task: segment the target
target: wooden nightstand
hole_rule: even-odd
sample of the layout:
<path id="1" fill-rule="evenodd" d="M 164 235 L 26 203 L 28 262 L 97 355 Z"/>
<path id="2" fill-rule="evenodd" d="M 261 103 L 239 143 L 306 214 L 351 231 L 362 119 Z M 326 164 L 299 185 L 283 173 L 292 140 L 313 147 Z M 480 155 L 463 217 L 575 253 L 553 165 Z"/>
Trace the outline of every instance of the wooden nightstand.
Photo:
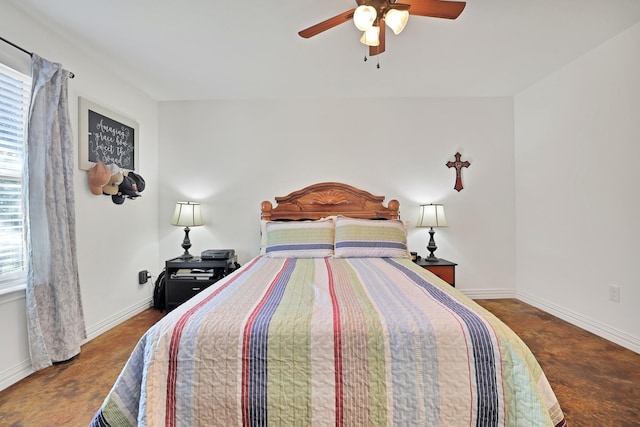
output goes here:
<path id="1" fill-rule="evenodd" d="M 195 257 L 185 260 L 186 259 L 177 258 L 166 261 L 165 296 L 166 306 L 166 310 L 170 311 L 192 297 L 227 275 L 238 267 L 237 258 L 235 255 L 227 259 L 211 259 L 203 260 L 199 257 Z"/>
<path id="2" fill-rule="evenodd" d="M 421 258 L 417 262 L 417 264 L 426 269 L 430 271 L 448 283 L 455 288 L 455 268 L 457 264 L 442 258 L 440 258 L 436 261 L 427 261 Z"/>

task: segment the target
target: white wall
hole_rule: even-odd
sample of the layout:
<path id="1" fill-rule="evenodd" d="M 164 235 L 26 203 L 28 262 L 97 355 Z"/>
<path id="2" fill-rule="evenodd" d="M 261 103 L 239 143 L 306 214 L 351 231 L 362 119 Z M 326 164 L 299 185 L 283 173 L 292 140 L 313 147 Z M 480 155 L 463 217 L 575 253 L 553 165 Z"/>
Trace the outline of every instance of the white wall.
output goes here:
<path id="1" fill-rule="evenodd" d="M 139 286 L 137 280 L 137 271 L 147 269 L 157 274 L 160 267 L 158 243 L 158 155 L 157 151 L 158 131 L 158 109 L 155 101 L 101 69 L 92 53 L 79 50 L 72 42 L 60 38 L 52 31 L 16 9 L 9 3 L 3 3 L 0 15 L 0 26 L 3 37 L 49 60 L 62 63 L 67 69 L 75 73 L 75 78 L 69 81 L 70 115 L 76 141 L 78 132 L 77 101 L 79 96 L 86 97 L 110 109 L 138 120 L 140 128 L 140 167 L 138 171 L 145 179 L 147 185 L 142 197 L 117 206 L 107 196 L 93 196 L 89 191 L 86 172 L 76 169 L 74 182 L 75 190 L 78 260 L 84 315 L 89 338 L 93 337 L 149 306 L 153 284 Z M 24 291 L 0 295 L 0 324 L 5 325 L 0 330 L 0 390 L 31 372 L 26 335 Z M 29 56 L 5 44 L 0 42 L 0 61 L 29 74 Z"/>
<path id="2" fill-rule="evenodd" d="M 77 75 L 69 84 L 70 115 L 77 118 L 77 96 L 82 96 L 139 121 L 141 138 L 140 172 L 148 184 L 143 197 L 117 207 L 106 197 L 89 194 L 85 171 L 76 170 L 75 180 L 80 278 L 87 330 L 91 338 L 148 306 L 153 285 L 138 286 L 137 271 L 147 268 L 157 275 L 164 260 L 180 254 L 183 231 L 169 223 L 175 201 L 191 200 L 203 202 L 206 226 L 192 229 L 193 254 L 207 248 L 235 247 L 243 264 L 259 252 L 259 203 L 321 181 L 341 181 L 400 201 L 402 218 L 410 222 L 410 249 L 426 254 L 427 229 L 414 229 L 419 203 L 444 202 L 450 227 L 436 230 L 437 255 L 459 263 L 456 283 L 469 295 L 479 297 L 515 296 L 523 299 L 635 349 L 640 337 L 640 323 L 634 309 L 640 298 L 636 242 L 640 236 L 636 215 L 640 202 L 633 185 L 637 181 L 634 164 L 638 157 L 640 74 L 640 26 L 636 26 L 515 97 L 515 107 L 511 98 L 284 100 L 252 100 L 160 103 L 99 68 L 97 59 L 5 3 L 0 19 L 2 36 L 61 64 Z M 24 293 L 0 294 L 0 323 L 11 326 L 0 331 L 0 389 L 30 373 L 24 315 Z M 454 171 L 443 165 L 459 150 L 472 166 L 463 171 L 465 190 L 453 191 Z M 28 72 L 28 56 L 0 42 L 0 60 Z M 615 304 L 606 300 L 609 283 L 621 286 L 621 303 Z M 71 121 L 77 136 L 77 120 Z"/>
<path id="3" fill-rule="evenodd" d="M 640 353 L 640 264 L 638 260 L 640 193 L 637 188 L 640 149 L 640 23 L 515 96 L 515 114 L 517 291 L 520 298 L 632 349 Z M 609 284 L 620 286 L 620 303 L 608 301 Z"/>
<path id="4" fill-rule="evenodd" d="M 160 221 L 161 257 L 167 259 L 181 254 L 182 230 L 169 224 L 175 202 L 183 200 L 200 201 L 203 205 L 206 225 L 191 230 L 192 254 L 207 248 L 236 248 L 241 264 L 258 254 L 260 203 L 317 182 L 330 181 L 344 182 L 376 194 L 399 199 L 402 218 L 410 222 L 410 249 L 426 256 L 427 230 L 414 228 L 420 203 L 436 202 L 445 204 L 449 227 L 436 230 L 437 255 L 458 263 L 457 285 L 471 294 L 515 296 L 515 226 L 512 99 L 508 98 L 406 99 L 318 100 L 247 100 L 196 102 L 169 102 L 160 104 Z M 464 189 L 459 193 L 454 190 L 455 172 L 444 165 L 457 151 L 472 165 L 463 171 Z"/>

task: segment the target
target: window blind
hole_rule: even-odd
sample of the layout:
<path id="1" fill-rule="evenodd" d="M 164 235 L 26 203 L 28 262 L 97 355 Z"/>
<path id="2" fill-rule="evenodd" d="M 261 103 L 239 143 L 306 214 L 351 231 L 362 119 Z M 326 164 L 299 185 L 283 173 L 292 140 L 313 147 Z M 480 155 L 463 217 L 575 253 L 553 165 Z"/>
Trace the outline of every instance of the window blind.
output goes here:
<path id="1" fill-rule="evenodd" d="M 19 286 L 25 286 L 25 258 L 26 254 L 25 233 L 25 216 L 23 204 L 22 172 L 23 168 L 27 118 L 28 114 L 31 78 L 0 64 L 0 291 Z"/>

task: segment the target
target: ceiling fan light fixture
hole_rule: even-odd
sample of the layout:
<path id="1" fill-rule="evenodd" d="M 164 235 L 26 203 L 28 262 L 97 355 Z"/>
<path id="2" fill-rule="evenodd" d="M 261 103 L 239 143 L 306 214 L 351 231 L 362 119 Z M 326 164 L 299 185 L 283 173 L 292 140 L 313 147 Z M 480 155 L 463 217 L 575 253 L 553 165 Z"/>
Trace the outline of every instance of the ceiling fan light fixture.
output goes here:
<path id="1" fill-rule="evenodd" d="M 379 46 L 380 43 L 379 38 L 380 27 L 376 26 L 372 26 L 364 32 L 361 38 L 360 37 L 360 42 L 368 46 Z"/>
<path id="2" fill-rule="evenodd" d="M 373 26 L 374 21 L 377 17 L 376 9 L 371 6 L 365 5 L 361 5 L 356 8 L 354 12 L 353 19 L 355 25 L 358 29 L 362 31 L 366 31 Z"/>
<path id="3" fill-rule="evenodd" d="M 386 12 L 385 17 L 385 23 L 396 35 L 400 34 L 405 27 L 408 21 L 409 15 L 409 10 L 403 10 L 391 9 Z"/>

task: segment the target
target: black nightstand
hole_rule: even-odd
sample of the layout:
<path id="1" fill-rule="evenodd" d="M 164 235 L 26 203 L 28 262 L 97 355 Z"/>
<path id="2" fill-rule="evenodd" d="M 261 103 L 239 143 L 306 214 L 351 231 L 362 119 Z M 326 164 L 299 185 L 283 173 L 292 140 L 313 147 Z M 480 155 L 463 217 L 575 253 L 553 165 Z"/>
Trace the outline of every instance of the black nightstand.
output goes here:
<path id="1" fill-rule="evenodd" d="M 427 261 L 422 258 L 417 261 L 417 264 L 426 269 L 430 271 L 448 283 L 455 288 L 455 268 L 457 264 L 442 258 L 440 258 L 436 261 Z"/>
<path id="2" fill-rule="evenodd" d="M 227 259 L 211 259 L 203 260 L 199 257 L 194 257 L 190 259 L 186 259 L 177 258 L 166 261 L 165 292 L 166 310 L 170 311 L 227 275 L 238 267 L 237 260 L 237 255 Z"/>

